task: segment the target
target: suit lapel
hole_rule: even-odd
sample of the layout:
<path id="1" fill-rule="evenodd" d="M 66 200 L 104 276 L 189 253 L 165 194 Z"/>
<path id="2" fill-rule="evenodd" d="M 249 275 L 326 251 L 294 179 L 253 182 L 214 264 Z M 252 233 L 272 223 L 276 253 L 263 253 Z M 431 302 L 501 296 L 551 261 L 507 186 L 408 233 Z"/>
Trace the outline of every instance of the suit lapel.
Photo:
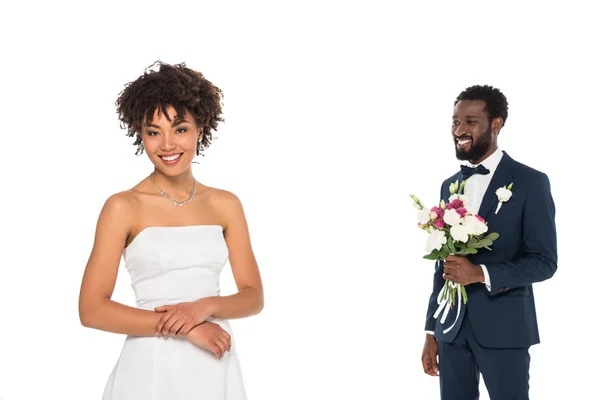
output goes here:
<path id="1" fill-rule="evenodd" d="M 515 164 L 513 159 L 505 152 L 503 152 L 503 156 L 495 172 L 485 193 L 479 210 L 478 215 L 487 220 L 486 217 L 493 208 L 498 202 L 496 191 L 499 188 L 510 184 L 513 179 L 514 166 Z"/>

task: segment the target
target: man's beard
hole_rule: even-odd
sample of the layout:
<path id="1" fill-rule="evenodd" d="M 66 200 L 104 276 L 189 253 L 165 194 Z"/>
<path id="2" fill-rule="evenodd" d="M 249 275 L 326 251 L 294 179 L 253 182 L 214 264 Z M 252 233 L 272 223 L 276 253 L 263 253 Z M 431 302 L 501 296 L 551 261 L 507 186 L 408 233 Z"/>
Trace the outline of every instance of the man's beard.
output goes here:
<path id="1" fill-rule="evenodd" d="M 492 131 L 490 126 L 487 131 L 475 141 L 475 139 L 471 137 L 472 142 L 470 147 L 467 151 L 459 149 L 456 145 L 456 140 L 454 140 L 456 155 L 457 159 L 470 161 L 473 160 L 479 160 L 487 153 L 491 146 L 492 142 Z"/>

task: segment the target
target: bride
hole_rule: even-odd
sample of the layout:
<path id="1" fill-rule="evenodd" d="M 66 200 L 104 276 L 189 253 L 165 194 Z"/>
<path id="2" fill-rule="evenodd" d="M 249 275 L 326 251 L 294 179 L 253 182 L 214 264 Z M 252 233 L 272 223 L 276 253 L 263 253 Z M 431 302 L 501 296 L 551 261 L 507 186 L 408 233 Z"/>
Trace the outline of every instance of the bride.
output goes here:
<path id="1" fill-rule="evenodd" d="M 258 268 L 251 245 L 246 219 L 239 199 L 233 193 L 206 186 L 195 180 L 190 167 L 193 158 L 210 145 L 213 131 L 221 120 L 221 91 L 199 73 L 182 64 L 174 65 L 157 62 L 135 81 L 128 84 L 116 101 L 119 118 L 138 147 L 137 155 L 145 151 L 154 166 L 152 173 L 132 188 L 109 197 L 102 208 L 97 224 L 94 244 L 84 273 L 80 292 L 79 311 L 81 322 L 86 327 L 127 335 L 119 358 L 106 384 L 103 400 L 184 399 L 238 400 L 246 398 L 241 372 L 229 320 L 258 314 L 263 308 L 263 290 Z M 131 278 L 138 307 L 130 307 L 111 300 L 121 255 Z M 220 296 L 219 275 L 228 258 L 239 292 L 229 296 Z"/>

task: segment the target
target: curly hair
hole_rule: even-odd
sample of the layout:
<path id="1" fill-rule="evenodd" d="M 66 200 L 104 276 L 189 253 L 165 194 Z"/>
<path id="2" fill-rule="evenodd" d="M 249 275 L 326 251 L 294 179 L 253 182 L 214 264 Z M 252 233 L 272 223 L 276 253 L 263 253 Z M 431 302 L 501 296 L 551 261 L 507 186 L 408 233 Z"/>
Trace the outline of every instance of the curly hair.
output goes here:
<path id="1" fill-rule="evenodd" d="M 177 114 L 176 119 L 183 118 L 187 110 L 193 115 L 198 126 L 203 128 L 203 135 L 197 146 L 196 152 L 197 156 L 210 145 L 213 139 L 212 131 L 217 129 L 218 123 L 224 121 L 222 117 L 222 91 L 205 78 L 203 74 L 186 67 L 185 63 L 172 65 L 157 61 L 145 70 L 144 74 L 134 81 L 126 84 L 116 101 L 117 113 L 123 129 L 127 129 L 127 137 L 137 136 L 133 145 L 138 147 L 136 155 L 142 154 L 143 150 L 141 131 L 142 125 L 151 120 L 157 109 L 171 121 L 166 111 L 169 106 L 173 107 Z"/>
<path id="2" fill-rule="evenodd" d="M 498 89 L 488 85 L 475 85 L 470 87 L 469 87 L 459 94 L 454 103 L 455 106 L 461 100 L 484 100 L 486 104 L 485 112 L 486 110 L 488 114 L 488 118 L 490 122 L 494 119 L 500 117 L 503 119 L 503 127 L 507 119 L 508 113 L 508 103 L 504 94 Z"/>

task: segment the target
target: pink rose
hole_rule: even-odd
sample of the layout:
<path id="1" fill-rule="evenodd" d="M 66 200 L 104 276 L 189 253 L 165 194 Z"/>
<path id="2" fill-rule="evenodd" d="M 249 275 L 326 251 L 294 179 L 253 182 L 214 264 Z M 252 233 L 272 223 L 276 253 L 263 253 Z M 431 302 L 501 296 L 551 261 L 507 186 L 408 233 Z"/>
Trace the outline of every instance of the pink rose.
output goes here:
<path id="1" fill-rule="evenodd" d="M 445 207 L 447 211 L 448 210 L 449 210 L 453 208 L 452 203 L 447 203 Z"/>
<path id="2" fill-rule="evenodd" d="M 450 203 L 454 209 L 458 209 L 464 206 L 464 204 L 462 200 L 456 199 Z"/>
<path id="3" fill-rule="evenodd" d="M 467 213 L 468 212 L 466 208 L 462 207 L 458 207 L 460 208 L 456 208 L 456 212 L 462 217 L 466 217 L 465 216 Z"/>
<path id="4" fill-rule="evenodd" d="M 443 229 L 444 225 L 444 221 L 442 219 L 438 219 L 433 222 L 434 226 L 435 226 L 439 229 Z"/>
<path id="5" fill-rule="evenodd" d="M 444 214 L 444 210 L 440 207 L 435 206 L 437 207 L 432 207 L 430 215 L 432 220 L 435 220 L 439 218 L 443 218 Z"/>

